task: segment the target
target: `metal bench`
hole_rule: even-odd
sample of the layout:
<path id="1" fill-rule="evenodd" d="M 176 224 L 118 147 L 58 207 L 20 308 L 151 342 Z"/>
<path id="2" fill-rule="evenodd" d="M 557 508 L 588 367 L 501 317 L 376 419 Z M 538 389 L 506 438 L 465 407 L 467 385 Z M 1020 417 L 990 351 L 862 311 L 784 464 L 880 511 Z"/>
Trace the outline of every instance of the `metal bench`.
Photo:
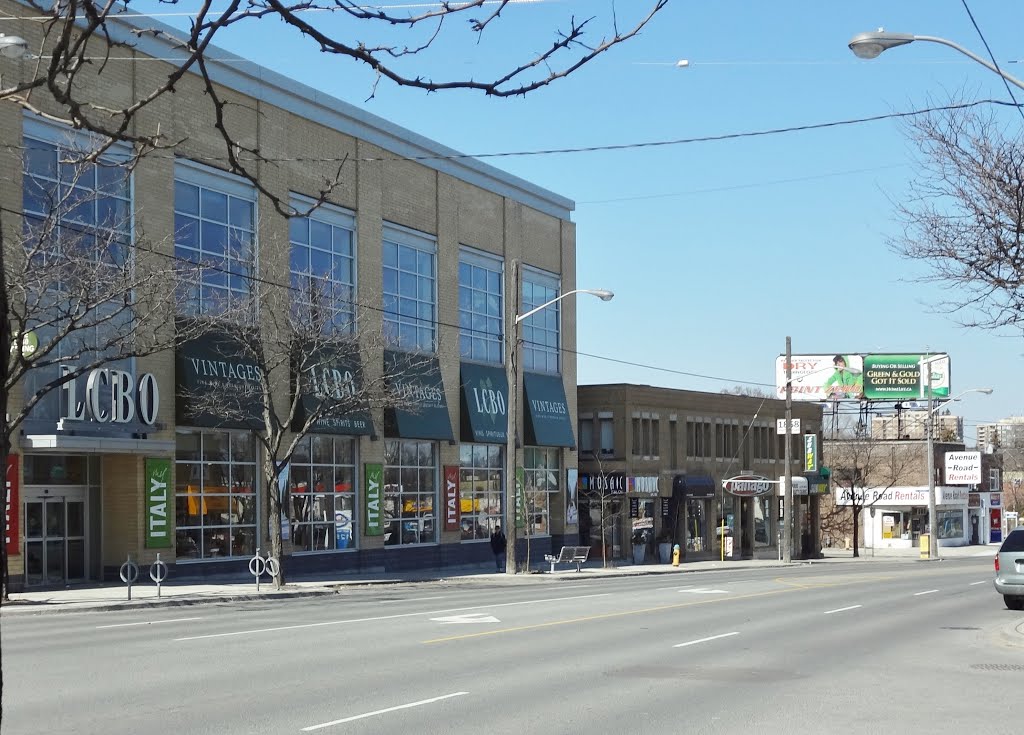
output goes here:
<path id="1" fill-rule="evenodd" d="M 544 554 L 545 562 L 550 563 L 551 567 L 550 571 L 552 574 L 555 570 L 555 565 L 559 563 L 575 563 L 577 568 L 577 572 L 580 572 L 582 563 L 586 562 L 591 548 L 587 546 L 562 546 L 559 555 Z"/>

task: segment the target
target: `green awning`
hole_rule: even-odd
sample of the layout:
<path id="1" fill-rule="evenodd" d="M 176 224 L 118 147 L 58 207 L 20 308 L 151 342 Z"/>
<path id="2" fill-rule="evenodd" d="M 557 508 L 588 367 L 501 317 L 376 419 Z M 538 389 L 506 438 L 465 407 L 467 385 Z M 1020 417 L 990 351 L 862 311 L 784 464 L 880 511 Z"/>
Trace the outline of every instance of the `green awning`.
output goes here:
<path id="1" fill-rule="evenodd" d="M 176 348 L 175 361 L 176 424 L 187 426 L 250 429 L 262 428 L 260 404 L 263 393 L 260 381 L 261 367 L 237 338 L 225 332 L 211 331 L 181 344 Z"/>
<path id="2" fill-rule="evenodd" d="M 485 443 L 503 443 L 507 441 L 508 407 L 508 383 L 504 369 L 500 367 L 468 363 L 460 363 L 461 392 L 461 408 L 460 437 L 462 441 Z"/>
<path id="3" fill-rule="evenodd" d="M 525 411 L 525 428 L 526 444 L 533 446 L 576 447 L 573 429 L 561 376 L 531 373 L 524 373 Z"/>
<path id="4" fill-rule="evenodd" d="M 301 381 L 292 381 L 293 386 L 298 382 L 301 386 L 302 394 L 296 408 L 292 429 L 296 431 L 306 430 L 310 433 L 319 433 L 349 435 L 370 435 L 374 433 L 371 417 L 363 393 L 363 379 L 357 343 L 347 344 L 322 345 L 310 351 L 293 350 L 292 374 L 301 373 Z"/>
<path id="5" fill-rule="evenodd" d="M 384 351 L 384 377 L 391 395 L 392 406 L 385 410 L 385 436 L 390 437 L 453 441 L 453 435 L 438 357 L 391 351 Z"/>

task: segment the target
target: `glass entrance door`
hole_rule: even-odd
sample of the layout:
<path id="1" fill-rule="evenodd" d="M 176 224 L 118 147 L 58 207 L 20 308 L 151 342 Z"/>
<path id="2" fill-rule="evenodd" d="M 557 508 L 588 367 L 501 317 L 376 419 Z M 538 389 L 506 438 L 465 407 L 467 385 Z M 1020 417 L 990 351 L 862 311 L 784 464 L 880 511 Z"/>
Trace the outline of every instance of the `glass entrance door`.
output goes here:
<path id="1" fill-rule="evenodd" d="M 57 585 L 86 580 L 86 509 L 84 492 L 60 496 L 45 496 L 27 497 L 25 503 L 25 586 Z"/>

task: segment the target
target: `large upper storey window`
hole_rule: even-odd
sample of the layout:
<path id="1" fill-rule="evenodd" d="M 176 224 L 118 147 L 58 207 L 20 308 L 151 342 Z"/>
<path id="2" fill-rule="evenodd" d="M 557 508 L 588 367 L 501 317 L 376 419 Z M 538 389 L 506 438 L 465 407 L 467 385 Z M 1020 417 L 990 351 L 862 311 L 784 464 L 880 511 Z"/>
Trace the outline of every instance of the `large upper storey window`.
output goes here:
<path id="1" fill-rule="evenodd" d="M 383 289 L 384 329 L 389 343 L 403 350 L 434 353 L 435 349 L 436 311 L 436 241 L 428 236 L 406 228 L 385 224 L 382 249 L 383 263 Z"/>
<path id="2" fill-rule="evenodd" d="M 175 170 L 174 226 L 175 255 L 183 265 L 179 282 L 179 307 L 184 314 L 220 314 L 246 305 L 257 273 L 255 227 L 255 191 L 251 185 L 239 178 L 195 163 L 178 160 Z"/>
<path id="3" fill-rule="evenodd" d="M 84 159 L 89 152 L 88 141 L 83 135 L 27 117 L 25 121 L 23 168 L 23 205 L 26 252 L 34 258 L 56 257 L 67 263 L 88 261 L 120 268 L 127 262 L 132 229 L 131 179 L 125 164 L 127 151 L 116 147 L 98 161 L 92 162 Z"/>
<path id="4" fill-rule="evenodd" d="M 523 357 L 525 370 L 535 372 L 558 373 L 560 366 L 559 358 L 560 344 L 560 302 L 554 302 L 522 321 Z M 524 269 L 523 278 L 523 303 L 520 313 L 524 314 L 557 298 L 560 293 L 560 283 L 556 275 L 533 269 Z"/>
<path id="5" fill-rule="evenodd" d="M 356 291 L 355 220 L 353 215 L 339 208 L 324 204 L 305 217 L 295 217 L 290 220 L 290 267 L 293 302 L 299 314 L 307 316 L 312 324 L 327 334 L 352 334 L 355 330 L 354 304 Z M 308 208 L 312 203 L 294 197 L 293 206 L 302 211 Z"/>
<path id="6" fill-rule="evenodd" d="M 460 253 L 459 274 L 459 299 L 460 353 L 462 358 L 473 361 L 500 364 L 502 360 L 504 331 L 502 327 L 503 317 L 502 261 L 498 258 L 464 247 Z"/>

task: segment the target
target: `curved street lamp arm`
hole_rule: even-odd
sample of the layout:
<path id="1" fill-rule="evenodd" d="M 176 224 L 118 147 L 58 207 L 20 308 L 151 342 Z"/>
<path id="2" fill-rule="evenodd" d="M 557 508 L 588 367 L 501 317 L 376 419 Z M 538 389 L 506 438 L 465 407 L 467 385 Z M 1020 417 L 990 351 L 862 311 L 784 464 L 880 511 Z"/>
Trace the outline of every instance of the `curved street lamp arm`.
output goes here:
<path id="1" fill-rule="evenodd" d="M 989 69 L 1002 77 L 1019 88 L 1024 89 L 1024 82 L 1003 71 L 988 61 L 956 43 L 943 38 L 930 36 L 914 35 L 913 38 L 916 41 L 926 41 L 936 43 L 950 47 Z"/>
<path id="2" fill-rule="evenodd" d="M 515 316 L 515 323 L 517 324 L 536 313 L 568 296 L 579 293 L 584 293 L 594 295 L 600 298 L 604 301 L 610 300 L 614 294 L 610 291 L 599 289 L 575 289 L 562 294 L 555 298 L 521 315 Z"/>

